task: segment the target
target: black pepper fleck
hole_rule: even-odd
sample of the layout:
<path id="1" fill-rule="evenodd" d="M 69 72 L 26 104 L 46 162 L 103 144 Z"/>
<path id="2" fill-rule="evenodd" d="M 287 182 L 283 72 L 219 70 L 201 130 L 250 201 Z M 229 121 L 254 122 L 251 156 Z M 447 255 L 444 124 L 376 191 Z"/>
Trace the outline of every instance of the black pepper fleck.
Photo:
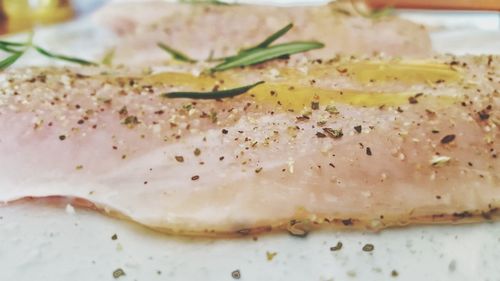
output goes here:
<path id="1" fill-rule="evenodd" d="M 362 249 L 363 251 L 368 252 L 372 252 L 374 249 L 374 245 L 370 244 L 365 244 Z"/>
<path id="2" fill-rule="evenodd" d="M 453 134 L 449 134 L 451 135 L 447 135 L 440 140 L 441 144 L 447 144 L 453 141 L 454 141 L 456 136 Z"/>
<path id="3" fill-rule="evenodd" d="M 319 108 L 319 102 L 314 101 L 312 102 L 311 103 L 311 109 L 314 110 L 318 110 Z"/>
<path id="4" fill-rule="evenodd" d="M 326 135 L 320 132 L 317 132 L 316 135 L 318 138 L 325 138 L 326 136 Z"/>
<path id="5" fill-rule="evenodd" d="M 343 246 L 342 242 L 338 241 L 340 242 L 337 242 L 336 246 L 330 247 L 330 251 L 337 251 L 341 250 Z"/>
<path id="6" fill-rule="evenodd" d="M 241 278 L 241 274 L 240 270 L 236 270 L 232 271 L 231 275 L 233 279 L 239 279 Z"/>
<path id="7" fill-rule="evenodd" d="M 116 279 L 121 278 L 119 277 L 124 276 L 126 275 L 123 269 L 119 268 L 114 271 L 113 272 L 113 277 Z"/>

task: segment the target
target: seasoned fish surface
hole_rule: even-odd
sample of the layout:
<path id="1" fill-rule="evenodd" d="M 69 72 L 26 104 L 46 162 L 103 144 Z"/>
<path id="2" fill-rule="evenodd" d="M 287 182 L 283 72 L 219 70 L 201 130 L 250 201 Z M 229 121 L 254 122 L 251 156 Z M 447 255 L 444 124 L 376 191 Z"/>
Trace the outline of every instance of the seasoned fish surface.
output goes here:
<path id="1" fill-rule="evenodd" d="M 500 204 L 500 168 L 498 164 L 500 57 L 441 57 L 426 61 L 341 58 L 337 60 L 296 63 L 283 61 L 220 73 L 194 76 L 188 72 L 167 72 L 142 75 L 126 69 L 104 72 L 100 69 L 52 68 L 11 69 L 0 74 L 0 201 L 10 202 L 24 198 L 54 196 L 76 198 L 79 205 L 89 201 L 96 209 L 166 232 L 199 235 L 233 235 L 282 229 L 301 235 L 315 227 L 338 227 L 379 229 L 391 226 L 418 223 L 467 222 L 493 218 Z M 161 97 L 162 93 L 173 91 L 207 91 L 227 89 L 257 82 L 266 81 L 243 95 L 219 100 L 173 99 Z"/>
<path id="2" fill-rule="evenodd" d="M 358 11 L 354 10 L 350 1 L 341 5 L 333 3 L 329 5 L 300 7 L 280 7 L 249 5 L 214 5 L 200 4 L 194 5 L 169 3 L 162 1 L 153 1 L 148 4 L 129 2 L 107 5 L 95 15 L 96 20 L 103 25 L 109 27 L 122 37 L 115 55 L 115 62 L 130 65 L 149 65 L 170 59 L 169 55 L 157 47 L 157 42 L 162 42 L 196 59 L 217 58 L 234 54 L 242 48 L 253 46 L 289 23 L 293 23 L 295 27 L 275 43 L 281 43 L 296 40 L 316 40 L 325 44 L 325 48 L 308 52 L 310 58 L 330 58 L 337 54 L 368 54 L 381 53 L 394 56 L 427 57 L 432 53 L 430 38 L 425 27 L 393 16 L 374 18 L 360 15 Z"/>

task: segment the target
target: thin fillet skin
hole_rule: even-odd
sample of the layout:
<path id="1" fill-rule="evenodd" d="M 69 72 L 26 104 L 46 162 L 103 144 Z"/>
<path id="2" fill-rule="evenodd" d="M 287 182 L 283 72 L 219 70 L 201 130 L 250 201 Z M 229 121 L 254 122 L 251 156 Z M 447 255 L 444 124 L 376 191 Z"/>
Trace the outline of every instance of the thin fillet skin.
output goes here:
<path id="1" fill-rule="evenodd" d="M 276 44 L 293 41 L 317 40 L 327 45 L 322 49 L 312 51 L 307 54 L 310 58 L 332 58 L 335 54 L 356 55 L 368 55 L 379 53 L 394 56 L 416 57 L 423 58 L 432 54 L 430 38 L 424 26 L 393 16 L 389 16 L 375 19 L 360 15 L 352 6 L 351 2 L 341 4 L 335 3 L 319 6 L 291 7 L 280 7 L 249 5 L 221 5 L 168 3 L 164 1 L 150 1 L 146 4 L 139 2 L 118 1 L 120 3 L 110 3 L 94 15 L 97 22 L 121 35 L 121 39 L 115 53 L 115 62 L 127 65 L 149 65 L 170 59 L 168 54 L 156 46 L 159 41 L 196 59 L 202 60 L 233 55 L 242 48 L 256 45 L 273 33 L 290 23 L 294 23 L 294 28 L 276 42 Z"/>
<path id="2" fill-rule="evenodd" d="M 197 77 L 185 72 L 167 72 L 143 75 L 127 69 L 109 70 L 90 68 L 31 68 L 7 70 L 0 74 L 0 201 L 7 203 L 26 198 L 74 198 L 76 204 L 95 208 L 111 215 L 129 219 L 160 231 L 184 235 L 215 235 L 228 236 L 283 229 L 300 235 L 313 228 L 345 228 L 378 230 L 386 227 L 418 223 L 462 223 L 494 218 L 500 204 L 500 168 L 497 155 L 499 149 L 500 57 L 438 57 L 428 61 L 341 58 L 336 60 L 296 63 L 284 61 Z M 167 99 L 159 95 L 168 91 L 226 89 L 253 83 L 260 80 L 266 81 L 241 96 L 219 100 Z"/>

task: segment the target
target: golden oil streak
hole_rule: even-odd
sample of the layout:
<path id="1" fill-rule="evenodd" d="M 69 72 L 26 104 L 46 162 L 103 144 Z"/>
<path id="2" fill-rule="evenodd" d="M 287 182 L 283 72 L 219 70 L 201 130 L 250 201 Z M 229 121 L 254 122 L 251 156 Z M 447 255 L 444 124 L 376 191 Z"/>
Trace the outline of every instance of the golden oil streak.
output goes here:
<path id="1" fill-rule="evenodd" d="M 365 83 L 370 82 L 392 82 L 415 83 L 434 83 L 438 81 L 444 83 L 457 82 L 462 79 L 462 74 L 457 70 L 450 67 L 449 65 L 435 62 L 414 61 L 388 62 L 374 62 L 359 62 L 339 65 L 338 69 L 347 71 L 346 73 L 355 79 L 356 81 Z"/>
<path id="2" fill-rule="evenodd" d="M 389 106 L 396 106 L 407 104 L 410 97 L 416 94 L 408 92 L 383 92 L 347 89 L 328 89 L 310 86 L 305 86 L 299 82 L 295 84 L 285 82 L 281 83 L 266 83 L 251 90 L 250 92 L 257 102 L 279 105 L 286 110 L 300 110 L 310 106 L 312 101 L 316 101 L 323 105 L 334 103 L 348 104 L 354 106 L 370 107 Z M 337 69 L 345 67 L 347 73 L 356 80 L 363 83 L 372 82 L 389 82 L 394 81 L 408 83 L 433 83 L 437 82 L 446 83 L 460 81 L 462 77 L 461 73 L 445 64 L 415 61 L 406 61 L 404 62 L 358 62 L 346 64 L 340 64 Z M 202 75 L 197 77 L 187 73 L 180 73 L 170 72 L 151 75 L 144 78 L 142 83 L 165 84 L 182 87 L 189 87 L 189 90 L 209 91 L 217 84 L 221 90 L 242 85 L 232 78 L 231 73 L 227 74 L 221 73 L 216 76 Z M 316 67 L 310 71 L 308 75 L 314 77 L 319 77 L 331 74 L 334 66 Z M 432 99 L 436 102 L 447 104 L 454 102 L 457 98 L 447 95 L 425 95 L 424 99 Z M 300 81 L 299 76 L 293 69 L 286 68 L 281 72 L 288 81 Z M 223 85 L 219 82 L 223 80 Z"/>

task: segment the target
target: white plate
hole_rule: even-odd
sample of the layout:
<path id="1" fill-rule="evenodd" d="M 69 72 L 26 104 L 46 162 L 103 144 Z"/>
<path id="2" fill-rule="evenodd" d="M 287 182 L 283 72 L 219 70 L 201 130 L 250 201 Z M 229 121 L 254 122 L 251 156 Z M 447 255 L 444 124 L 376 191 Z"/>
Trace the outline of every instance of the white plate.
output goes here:
<path id="1" fill-rule="evenodd" d="M 297 238 L 284 234 L 261 236 L 255 242 L 251 237 L 233 240 L 180 239 L 156 233 L 133 224 L 106 217 L 89 211 L 57 208 L 36 204 L 24 204 L 0 208 L 0 281 L 72 281 L 115 280 L 112 274 L 119 267 L 127 274 L 117 280 L 207 280 L 234 280 L 231 274 L 235 269 L 240 271 L 242 280 L 451 280 L 500 280 L 500 223 L 487 223 L 458 226 L 420 226 L 386 230 L 378 234 L 371 233 L 326 231 L 313 233 L 305 238 Z M 441 52 L 466 53 L 500 53 L 500 34 L 497 14 L 466 14 L 466 22 L 459 13 L 451 17 L 441 13 L 419 13 L 405 12 L 402 16 L 426 23 L 445 26 L 432 34 L 432 39 L 436 49 Z M 37 42 L 56 47 L 55 51 L 71 50 L 90 58 L 102 53 L 114 40 L 110 34 L 96 28 L 86 19 L 77 22 L 43 29 L 37 32 Z M 28 57 L 23 60 L 24 64 L 46 64 L 45 60 L 37 56 L 38 60 Z M 375 245 L 373 252 L 363 252 L 362 247 L 368 243 Z M 341 240 L 343 249 L 333 252 L 329 249 Z M 277 253 L 272 260 L 268 260 L 267 253 Z M 116 241 L 110 238 L 117 233 Z M 463 23 L 470 23 L 464 28 Z"/>

